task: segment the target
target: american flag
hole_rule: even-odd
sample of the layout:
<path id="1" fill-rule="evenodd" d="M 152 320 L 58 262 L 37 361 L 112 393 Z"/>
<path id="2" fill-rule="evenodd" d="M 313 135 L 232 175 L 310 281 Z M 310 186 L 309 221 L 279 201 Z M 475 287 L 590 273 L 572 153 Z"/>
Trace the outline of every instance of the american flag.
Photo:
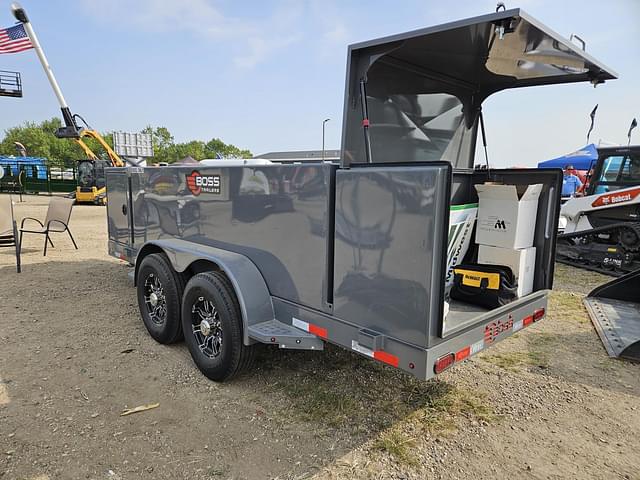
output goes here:
<path id="1" fill-rule="evenodd" d="M 7 53 L 16 53 L 33 48 L 33 46 L 25 31 L 23 24 L 19 24 L 5 29 L 0 29 L 0 54 Z"/>

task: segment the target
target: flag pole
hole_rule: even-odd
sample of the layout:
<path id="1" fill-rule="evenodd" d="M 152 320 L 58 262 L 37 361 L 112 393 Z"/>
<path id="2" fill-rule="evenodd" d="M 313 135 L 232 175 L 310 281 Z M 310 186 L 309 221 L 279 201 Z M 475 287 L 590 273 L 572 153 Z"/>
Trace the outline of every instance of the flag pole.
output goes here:
<path id="1" fill-rule="evenodd" d="M 594 127 L 594 123 L 597 109 L 598 108 L 598 104 L 597 103 L 590 114 L 591 121 L 590 126 L 590 127 L 587 134 L 587 144 L 589 144 L 589 138 L 592 131 Z"/>
<path id="2" fill-rule="evenodd" d="M 11 9 L 14 16 L 23 26 L 33 46 L 57 98 L 61 108 L 63 118 L 67 127 L 73 127 L 77 130 L 75 122 L 61 90 L 36 35 L 24 9 L 18 2 L 11 4 Z"/>
<path id="3" fill-rule="evenodd" d="M 633 118 L 632 123 L 631 121 L 630 127 L 628 131 L 628 147 L 630 146 L 632 130 L 637 127 L 638 124 L 636 118 Z"/>

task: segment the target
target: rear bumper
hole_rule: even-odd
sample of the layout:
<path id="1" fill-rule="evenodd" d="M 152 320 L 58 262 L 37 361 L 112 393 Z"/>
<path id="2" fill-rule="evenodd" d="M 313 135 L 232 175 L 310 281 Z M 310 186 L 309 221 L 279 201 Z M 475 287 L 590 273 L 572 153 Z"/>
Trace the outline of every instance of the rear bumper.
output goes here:
<path id="1" fill-rule="evenodd" d="M 324 340 L 400 369 L 422 380 L 428 380 L 436 375 L 435 363 L 443 356 L 454 356 L 450 366 L 459 363 L 472 356 L 483 351 L 519 331 L 539 321 L 546 316 L 548 290 L 536 292 L 512 304 L 498 309 L 494 315 L 484 315 L 475 324 L 437 340 L 437 344 L 427 348 L 409 344 L 341 320 L 335 317 L 302 307 L 294 303 L 274 297 L 273 302 L 277 318 L 281 323 L 307 325 L 306 331 L 314 333 Z"/>
<path id="2" fill-rule="evenodd" d="M 442 343 L 426 350 L 426 379 L 431 378 L 436 375 L 435 367 L 437 360 L 447 355 L 453 355 L 453 365 L 463 361 L 470 357 L 487 349 L 495 344 L 536 323 L 546 317 L 548 298 L 548 290 L 536 292 L 519 301 L 515 307 L 504 312 L 500 312 L 458 333 L 446 338 Z"/>

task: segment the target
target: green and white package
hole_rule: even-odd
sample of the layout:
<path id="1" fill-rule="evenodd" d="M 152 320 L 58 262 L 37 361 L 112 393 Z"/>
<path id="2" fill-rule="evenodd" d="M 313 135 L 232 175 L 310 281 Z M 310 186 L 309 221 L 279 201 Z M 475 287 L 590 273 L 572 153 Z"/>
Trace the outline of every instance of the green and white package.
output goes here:
<path id="1" fill-rule="evenodd" d="M 473 230 L 477 215 L 478 205 L 476 202 L 471 204 L 455 205 L 450 207 L 450 215 L 448 239 L 447 254 L 447 265 L 445 281 L 445 287 L 449 288 L 453 283 L 454 277 L 453 268 L 462 262 L 471 242 Z"/>

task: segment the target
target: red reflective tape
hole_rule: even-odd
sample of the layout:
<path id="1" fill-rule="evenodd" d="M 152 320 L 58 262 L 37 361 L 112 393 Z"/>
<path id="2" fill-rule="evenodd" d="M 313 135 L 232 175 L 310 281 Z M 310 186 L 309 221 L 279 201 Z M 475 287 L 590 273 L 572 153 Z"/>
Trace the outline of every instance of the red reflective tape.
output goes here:
<path id="1" fill-rule="evenodd" d="M 384 351 L 373 351 L 373 358 L 382 362 L 386 363 L 395 367 L 399 367 L 399 358 L 396 356 Z"/>
<path id="2" fill-rule="evenodd" d="M 455 354 L 455 361 L 460 361 L 465 359 L 470 356 L 471 348 L 472 347 L 468 346 L 459 351 Z"/>
<path id="3" fill-rule="evenodd" d="M 532 315 L 525 317 L 523 320 L 523 325 L 526 326 L 530 325 L 534 320 L 533 315 Z"/>
<path id="4" fill-rule="evenodd" d="M 311 333 L 322 338 L 327 338 L 327 330 L 318 326 L 309 323 L 309 333 Z"/>
<path id="5" fill-rule="evenodd" d="M 370 122 L 369 119 L 364 119 L 362 122 L 362 126 L 364 127 L 368 127 L 370 126 Z"/>

